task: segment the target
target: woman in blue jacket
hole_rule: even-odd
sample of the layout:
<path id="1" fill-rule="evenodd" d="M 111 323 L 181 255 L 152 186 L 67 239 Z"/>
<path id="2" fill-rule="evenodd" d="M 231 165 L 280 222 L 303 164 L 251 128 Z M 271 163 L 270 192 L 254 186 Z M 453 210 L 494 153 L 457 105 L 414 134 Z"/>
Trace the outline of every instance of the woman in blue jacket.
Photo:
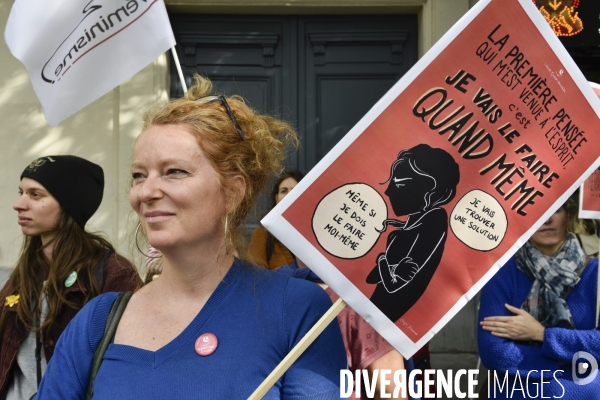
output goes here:
<path id="1" fill-rule="evenodd" d="M 488 394 L 490 398 L 504 399 L 535 398 L 589 399 L 598 398 L 600 391 L 600 379 L 593 379 L 595 375 L 592 359 L 600 359 L 600 334 L 597 330 L 596 309 L 598 270 L 597 258 L 587 259 L 575 236 L 567 231 L 569 216 L 564 206 L 551 216 L 521 249 L 500 270 L 482 290 L 478 339 L 480 356 L 485 366 L 490 369 Z"/>

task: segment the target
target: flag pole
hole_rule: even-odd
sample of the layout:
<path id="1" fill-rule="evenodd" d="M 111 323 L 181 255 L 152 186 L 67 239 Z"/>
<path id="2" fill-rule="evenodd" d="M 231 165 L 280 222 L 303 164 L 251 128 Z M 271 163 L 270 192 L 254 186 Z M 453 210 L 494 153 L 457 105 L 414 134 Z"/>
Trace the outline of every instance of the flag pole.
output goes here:
<path id="1" fill-rule="evenodd" d="M 175 63 L 180 80 L 183 90 L 184 95 L 186 94 L 188 89 L 187 88 L 179 60 L 177 53 L 175 49 L 175 45 L 171 49 L 171 50 Z"/>
<path id="2" fill-rule="evenodd" d="M 315 324 L 271 373 L 251 395 L 247 400 L 260 400 L 268 391 L 287 370 L 300 356 L 342 310 L 346 305 L 345 301 L 339 298 L 332 306 Z"/>

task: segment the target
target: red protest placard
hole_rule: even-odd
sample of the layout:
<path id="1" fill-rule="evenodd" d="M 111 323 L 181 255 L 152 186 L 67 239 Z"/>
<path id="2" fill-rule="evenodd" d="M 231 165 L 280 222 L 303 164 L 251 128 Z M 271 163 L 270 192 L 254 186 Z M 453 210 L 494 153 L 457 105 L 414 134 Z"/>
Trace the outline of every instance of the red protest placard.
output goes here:
<path id="1" fill-rule="evenodd" d="M 412 355 L 464 305 L 550 215 L 597 165 L 590 165 L 599 157 L 600 139 L 597 130 L 600 103 L 543 18 L 529 0 L 481 1 L 401 80 L 264 220 L 263 224 L 313 270 L 407 358 Z"/>
<path id="2" fill-rule="evenodd" d="M 585 180 L 580 189 L 579 218 L 588 219 L 600 219 L 600 169 L 595 171 Z M 597 96 L 600 98 L 600 87 L 599 83 L 589 82 Z"/>
<path id="3" fill-rule="evenodd" d="M 585 180 L 581 187 L 580 192 L 579 218 L 586 219 L 600 219 L 600 169 L 597 169 Z"/>

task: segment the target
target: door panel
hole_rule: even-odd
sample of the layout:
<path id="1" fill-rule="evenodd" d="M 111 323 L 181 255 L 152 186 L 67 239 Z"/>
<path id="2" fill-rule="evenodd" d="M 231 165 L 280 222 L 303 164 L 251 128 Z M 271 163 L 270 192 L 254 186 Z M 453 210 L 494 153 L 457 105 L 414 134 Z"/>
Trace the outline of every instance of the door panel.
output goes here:
<path id="1" fill-rule="evenodd" d="M 314 155 L 314 161 L 321 159 L 345 135 L 396 81 L 395 76 L 374 78 L 370 76 L 346 75 L 327 75 L 316 77 L 316 98 L 318 102 L 315 112 L 321 117 L 315 118 L 316 123 L 314 127 L 316 141 Z"/>
<path id="2" fill-rule="evenodd" d="M 300 45 L 303 50 L 300 72 L 300 87 L 304 87 L 306 96 L 300 98 L 306 100 L 299 109 L 300 126 L 306 151 L 300 154 L 300 167 L 308 169 L 312 168 L 364 115 L 385 93 L 417 61 L 416 18 L 410 15 L 392 16 L 324 16 L 303 18 L 299 23 L 299 37 L 305 38 Z"/>
<path id="3" fill-rule="evenodd" d="M 215 91 L 228 95 L 239 94 L 246 98 L 253 107 L 263 112 L 277 113 L 283 105 L 294 104 L 294 108 L 288 108 L 288 114 L 281 116 L 288 120 L 296 118 L 291 113 L 296 107 L 288 87 L 295 82 L 289 80 L 292 58 L 290 54 L 294 49 L 290 42 L 291 38 L 290 31 L 293 27 L 286 18 L 270 17 L 179 15 L 172 15 L 171 20 L 177 42 L 176 48 L 188 86 L 192 81 L 191 77 L 196 72 L 210 77 L 214 84 Z M 171 98 L 183 95 L 173 60 L 171 60 Z"/>

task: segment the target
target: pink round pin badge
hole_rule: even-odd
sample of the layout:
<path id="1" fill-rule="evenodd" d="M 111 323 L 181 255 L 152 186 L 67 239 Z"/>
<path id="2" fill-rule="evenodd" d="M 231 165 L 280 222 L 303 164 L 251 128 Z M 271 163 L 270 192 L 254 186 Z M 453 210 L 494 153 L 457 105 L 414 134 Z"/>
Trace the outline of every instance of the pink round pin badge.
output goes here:
<path id="1" fill-rule="evenodd" d="M 207 356 L 212 354 L 216 349 L 218 345 L 218 339 L 214 334 L 210 333 L 205 333 L 198 338 L 195 343 L 195 351 L 201 356 Z"/>

